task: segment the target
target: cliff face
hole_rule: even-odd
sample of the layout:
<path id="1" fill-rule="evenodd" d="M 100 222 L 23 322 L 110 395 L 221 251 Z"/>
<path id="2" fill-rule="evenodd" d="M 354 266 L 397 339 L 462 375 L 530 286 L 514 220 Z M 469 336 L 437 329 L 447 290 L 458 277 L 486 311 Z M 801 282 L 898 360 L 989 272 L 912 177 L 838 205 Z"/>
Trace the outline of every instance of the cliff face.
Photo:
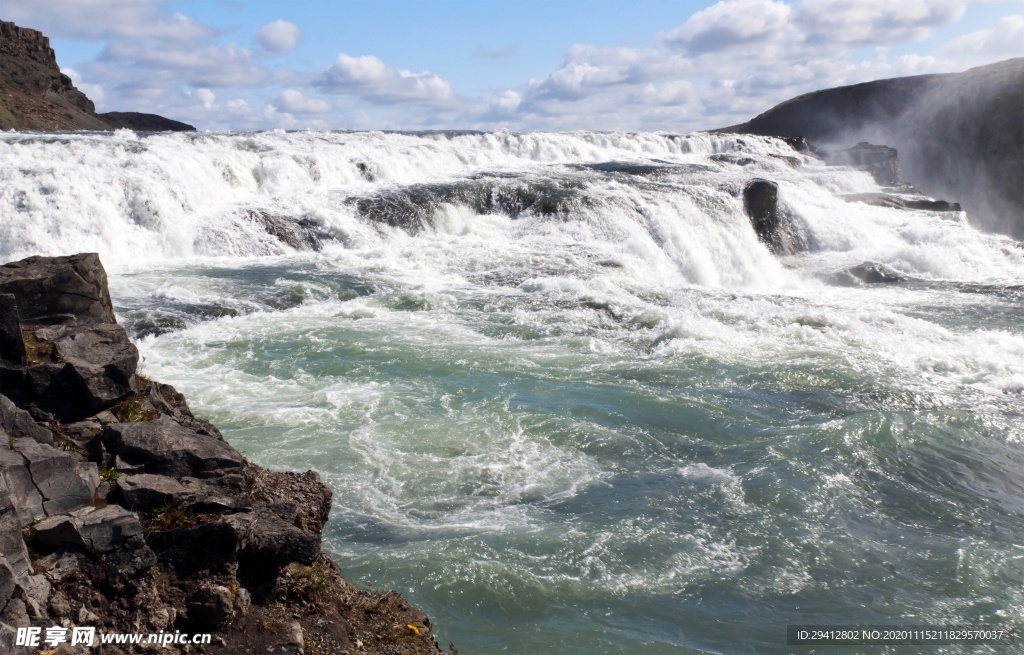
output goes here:
<path id="1" fill-rule="evenodd" d="M 209 423 L 193 415 L 184 397 L 173 388 L 136 374 L 139 353 L 115 319 L 103 268 L 96 253 L 65 257 L 34 257 L 0 266 L 0 654 L 35 654 L 52 626 L 96 628 L 86 644 L 105 654 L 152 652 L 154 646 L 99 646 L 101 635 L 120 633 L 211 635 L 209 646 L 197 647 L 182 641 L 164 642 L 160 652 L 241 655 L 257 652 L 333 655 L 356 652 L 438 654 L 427 617 L 394 592 L 376 594 L 357 589 L 343 579 L 336 564 L 321 550 L 321 535 L 333 497 L 316 473 L 273 472 L 248 461 Z M 37 644 L 18 643 L 18 629 L 35 629 Z M 83 646 L 58 652 L 84 653 Z"/>
<path id="2" fill-rule="evenodd" d="M 717 131 L 788 137 L 803 136 L 822 149 L 849 146 L 862 141 L 890 145 L 898 150 L 903 177 L 930 195 L 949 197 L 962 203 L 972 221 L 981 227 L 1024 238 L 1024 63 L 1023 57 L 952 74 L 915 76 L 878 81 L 809 93 L 785 102 L 743 124 L 721 129 Z"/>
<path id="3" fill-rule="evenodd" d="M 61 72 L 47 37 L 35 30 L 19 27 L 13 23 L 0 21 L 0 130 L 109 130 L 121 127 L 143 130 L 193 130 L 192 126 L 151 114 L 120 113 L 96 114 L 94 104 L 85 94 L 75 88 L 70 78 Z"/>

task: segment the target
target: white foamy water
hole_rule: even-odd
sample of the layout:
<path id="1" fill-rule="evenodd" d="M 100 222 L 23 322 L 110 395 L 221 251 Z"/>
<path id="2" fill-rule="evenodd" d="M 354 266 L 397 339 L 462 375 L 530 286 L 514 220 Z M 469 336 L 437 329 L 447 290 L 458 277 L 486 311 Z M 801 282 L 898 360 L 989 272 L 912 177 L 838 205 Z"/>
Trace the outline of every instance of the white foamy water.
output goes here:
<path id="1" fill-rule="evenodd" d="M 785 623 L 973 623 L 1005 620 L 1024 612 L 1024 466 L 1024 310 L 1024 252 L 1018 243 L 974 230 L 963 212 L 902 211 L 843 200 L 843 195 L 880 191 L 866 172 L 829 167 L 768 137 L 656 134 L 472 134 L 299 133 L 138 135 L 121 130 L 113 135 L 0 135 L 0 260 L 98 250 L 108 268 L 119 316 L 139 341 L 146 374 L 174 384 L 246 454 L 266 465 L 318 470 L 336 493 L 326 541 L 348 575 L 369 586 L 395 586 L 431 614 L 441 634 L 466 652 L 593 653 L 784 652 Z M 743 210 L 742 189 L 754 177 L 777 181 L 783 209 L 806 248 L 776 257 L 758 240 Z M 837 286 L 834 274 L 866 260 L 890 267 L 907 278 L 896 284 Z M 322 250 L 299 253 L 266 231 L 261 215 L 297 222 L 317 235 Z"/>

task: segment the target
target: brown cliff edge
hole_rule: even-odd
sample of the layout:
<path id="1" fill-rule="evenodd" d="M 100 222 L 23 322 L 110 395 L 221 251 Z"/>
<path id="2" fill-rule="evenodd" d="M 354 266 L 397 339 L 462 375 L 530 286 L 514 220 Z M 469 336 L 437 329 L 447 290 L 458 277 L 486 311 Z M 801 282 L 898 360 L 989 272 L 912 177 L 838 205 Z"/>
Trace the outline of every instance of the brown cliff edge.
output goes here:
<path id="1" fill-rule="evenodd" d="M 273 472 L 250 462 L 229 445 L 214 425 L 192 415 L 184 397 L 173 388 L 137 374 L 138 351 L 115 320 L 103 268 L 96 253 L 64 257 L 34 257 L 0 267 L 0 652 L 22 655 L 41 651 L 16 645 L 17 628 L 68 628 L 93 626 L 98 634 L 92 648 L 64 643 L 54 652 L 123 655 L 140 652 L 245 654 L 259 652 L 330 655 L 439 653 L 428 618 L 395 592 L 369 593 L 342 579 L 338 567 L 321 549 L 321 534 L 333 497 L 316 473 Z M 210 645 L 99 645 L 99 635 L 121 633 L 178 634 L 211 633 Z"/>
<path id="2" fill-rule="evenodd" d="M 38 31 L 20 27 L 10 22 L 0 21 L 0 130 L 25 130 L 46 131 L 69 130 L 108 130 L 126 128 L 143 131 L 194 131 L 194 126 L 153 114 L 114 112 L 97 114 L 93 102 L 83 93 L 74 87 L 71 79 L 61 72 L 48 38 Z"/>

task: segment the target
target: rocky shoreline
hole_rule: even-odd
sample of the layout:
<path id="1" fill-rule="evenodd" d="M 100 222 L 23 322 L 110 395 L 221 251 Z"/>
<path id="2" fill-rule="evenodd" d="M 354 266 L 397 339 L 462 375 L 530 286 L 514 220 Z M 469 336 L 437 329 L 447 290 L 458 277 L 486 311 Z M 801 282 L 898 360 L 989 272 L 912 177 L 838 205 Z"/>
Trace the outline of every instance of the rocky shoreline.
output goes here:
<path id="1" fill-rule="evenodd" d="M 195 653 L 439 653 L 427 617 L 395 592 L 371 593 L 350 585 L 320 546 L 333 495 L 315 473 L 272 472 L 251 462 L 226 442 L 215 426 L 191 413 L 185 398 L 171 386 L 146 379 L 136 371 L 139 353 L 115 319 L 103 267 L 95 253 L 64 257 L 34 257 L 0 266 L 0 652 L 20 655 L 43 652 L 123 654 L 141 652 Z M 211 634 L 210 645 L 100 644 L 101 634 L 184 635 Z M 39 646 L 17 645 L 18 628 L 39 628 Z M 74 627 L 96 628 L 91 645 L 71 644 Z M 66 640 L 45 643 L 49 628 Z"/>

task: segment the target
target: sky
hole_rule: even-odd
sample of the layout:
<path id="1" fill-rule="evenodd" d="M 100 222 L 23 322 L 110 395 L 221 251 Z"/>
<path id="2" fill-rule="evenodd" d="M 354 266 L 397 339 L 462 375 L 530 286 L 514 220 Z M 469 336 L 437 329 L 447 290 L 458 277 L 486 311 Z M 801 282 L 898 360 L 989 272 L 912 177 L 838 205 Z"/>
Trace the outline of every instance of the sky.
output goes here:
<path id="1" fill-rule="evenodd" d="M 49 35 L 60 66 L 95 103 L 98 111 L 138 111 L 156 113 L 210 130 L 311 129 L 649 130 L 683 132 L 722 127 L 742 122 L 791 97 L 814 90 L 897 76 L 961 71 L 974 66 L 1024 56 L 1024 0 L 726 0 L 719 2 L 675 0 L 276 0 L 2 0 L 0 18 Z"/>

